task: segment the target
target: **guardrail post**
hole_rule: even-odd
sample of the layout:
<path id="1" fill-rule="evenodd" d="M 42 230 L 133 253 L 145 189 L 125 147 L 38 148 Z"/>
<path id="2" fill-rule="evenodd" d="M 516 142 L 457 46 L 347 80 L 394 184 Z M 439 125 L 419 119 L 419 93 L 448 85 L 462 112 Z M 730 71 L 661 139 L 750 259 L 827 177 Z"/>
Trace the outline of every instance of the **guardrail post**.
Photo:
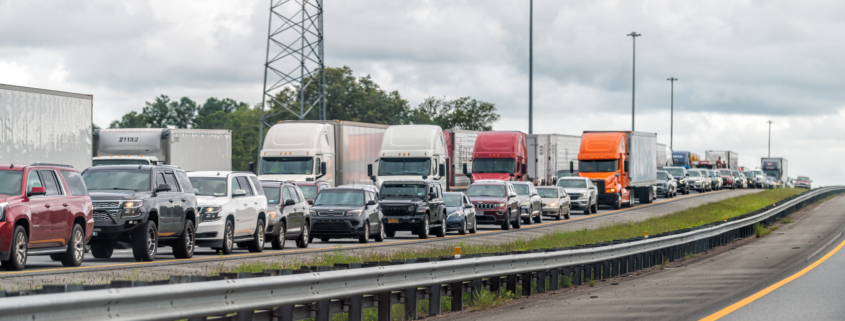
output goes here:
<path id="1" fill-rule="evenodd" d="M 582 270 L 581 266 L 576 266 L 574 267 L 573 268 L 574 272 L 573 279 L 573 285 L 581 285 L 582 283 Z"/>
<path id="2" fill-rule="evenodd" d="M 532 272 L 527 272 L 522 274 L 522 294 L 526 296 L 531 296 L 532 294 L 532 282 L 533 284 Z"/>
<path id="3" fill-rule="evenodd" d="M 557 268 L 550 270 L 550 290 L 554 291 L 559 289 L 559 280 L 560 282 L 559 276 L 560 270 Z"/>
<path id="4" fill-rule="evenodd" d="M 605 279 L 610 277 L 611 273 L 611 268 L 612 262 L 610 261 L 606 261 L 603 263 L 602 272 L 602 279 Z"/>
<path id="5" fill-rule="evenodd" d="M 507 290 L 510 291 L 515 297 L 518 293 L 517 291 L 518 283 L 518 275 L 516 274 L 511 274 L 513 275 L 508 275 L 506 280 L 507 284 Z"/>
<path id="6" fill-rule="evenodd" d="M 363 321 L 363 295 L 357 295 L 349 297 L 348 302 L 348 321 Z"/>
<path id="7" fill-rule="evenodd" d="M 391 304 L 391 291 L 382 292 L 377 294 L 378 302 L 378 321 L 393 321 L 392 311 Z"/>
<path id="8" fill-rule="evenodd" d="M 441 284 L 436 284 L 429 287 L 429 316 L 435 316 L 441 314 Z"/>
<path id="9" fill-rule="evenodd" d="M 484 289 L 483 280 L 480 278 L 476 279 L 471 280 L 471 296 L 472 300 L 477 300 L 479 296 Z"/>
<path id="10" fill-rule="evenodd" d="M 546 271 L 542 270 L 537 272 L 537 293 L 545 293 L 546 291 L 546 279 L 547 281 L 546 275 Z"/>
<path id="11" fill-rule="evenodd" d="M 499 293 L 501 285 L 501 277 L 497 276 L 493 277 L 492 276 L 489 280 L 491 293 L 495 294 Z"/>
<path id="12" fill-rule="evenodd" d="M 452 297 L 451 307 L 453 312 L 463 311 L 463 281 L 458 281 L 460 282 L 455 282 L 450 284 L 451 293 Z"/>
<path id="13" fill-rule="evenodd" d="M 321 300 L 316 302 L 316 310 L 315 321 L 329 321 L 331 315 L 330 308 L 331 300 Z M 243 319 L 238 321 L 251 321 L 252 319 L 250 316 L 250 319 Z M 240 318 L 240 313 L 238 315 Z"/>
<path id="14" fill-rule="evenodd" d="M 404 295 L 405 301 L 404 306 L 405 316 L 405 320 L 413 320 L 417 319 L 418 315 L 417 287 L 413 287 L 404 290 Z M 314 321 L 320 321 L 319 319 Z"/>

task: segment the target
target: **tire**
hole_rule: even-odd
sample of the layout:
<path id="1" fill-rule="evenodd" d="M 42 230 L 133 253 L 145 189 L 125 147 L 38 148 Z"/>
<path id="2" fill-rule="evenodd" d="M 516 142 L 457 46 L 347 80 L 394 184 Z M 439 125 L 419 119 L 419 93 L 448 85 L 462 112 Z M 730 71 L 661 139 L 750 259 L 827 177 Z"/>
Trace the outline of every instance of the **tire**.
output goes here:
<path id="1" fill-rule="evenodd" d="M 263 252 L 265 245 L 265 224 L 263 219 L 258 219 L 256 230 L 253 237 L 254 237 L 253 241 L 248 242 L 248 247 L 249 251 L 254 253 Z"/>
<path id="2" fill-rule="evenodd" d="M 107 244 L 91 244 L 91 252 L 93 257 L 97 258 L 106 259 L 110 258 L 113 254 L 114 246 L 114 242 Z"/>
<path id="3" fill-rule="evenodd" d="M 543 219 L 542 216 L 542 212 L 538 214 L 537 217 L 534 218 L 534 223 L 542 223 Z"/>
<path id="4" fill-rule="evenodd" d="M 429 224 L 429 218 L 427 214 L 423 216 L 423 221 L 418 228 L 417 234 L 420 239 L 427 239 L 429 236 L 430 231 Z"/>
<path id="5" fill-rule="evenodd" d="M 436 228 L 434 232 L 436 237 L 440 238 L 441 237 L 445 237 L 446 235 L 446 213 L 444 212 L 440 221 L 442 227 Z"/>
<path id="6" fill-rule="evenodd" d="M 459 230 L 459 234 L 462 235 L 466 235 L 468 230 L 467 227 L 467 222 L 466 217 L 463 221 L 461 229 Z"/>
<path id="7" fill-rule="evenodd" d="M 561 220 L 561 219 L 563 216 L 563 212 L 562 207 L 559 207 L 559 211 L 557 217 L 556 215 L 556 220 Z"/>
<path id="8" fill-rule="evenodd" d="M 302 228 L 302 232 L 296 241 L 296 244 L 298 248 L 307 248 L 310 243 L 313 239 L 313 236 L 310 235 L 310 224 L 306 221 Z"/>
<path id="9" fill-rule="evenodd" d="M 517 217 L 517 218 L 512 225 L 514 229 L 520 229 L 522 225 L 522 222 L 521 217 Z"/>
<path id="10" fill-rule="evenodd" d="M 617 210 L 621 209 L 622 208 L 622 204 L 621 195 L 620 198 L 613 206 L 614 209 Z"/>
<path id="11" fill-rule="evenodd" d="M 132 234 L 132 249 L 133 255 L 136 261 L 154 261 L 156 257 L 158 244 L 157 243 L 158 239 L 157 238 L 158 234 L 157 227 L 153 221 L 147 221 L 138 228 L 135 229 Z"/>
<path id="12" fill-rule="evenodd" d="M 195 249 L 195 232 L 193 220 L 189 220 L 185 219 L 185 224 L 182 235 L 172 244 L 173 249 L 174 257 L 180 259 L 186 259 L 192 257 Z"/>
<path id="13" fill-rule="evenodd" d="M 508 214 L 506 218 L 502 224 L 501 227 L 502 230 L 509 230 L 511 229 L 510 214 Z"/>
<path id="14" fill-rule="evenodd" d="M 588 203 L 584 210 L 584 215 L 588 215 L 590 214 L 592 205 L 588 199 Z"/>
<path id="15" fill-rule="evenodd" d="M 365 244 L 369 242 L 369 232 L 370 234 L 369 227 L 369 221 L 365 221 L 363 225 L 364 229 L 363 233 L 362 234 L 359 238 L 359 243 L 361 243 Z"/>
<path id="16" fill-rule="evenodd" d="M 234 238 L 234 228 L 233 224 L 234 224 L 231 220 L 227 220 L 224 229 L 222 247 L 217 250 L 223 254 L 227 255 L 232 253 L 233 249 L 235 245 L 233 240 Z"/>
<path id="17" fill-rule="evenodd" d="M 671 193 L 667 191 L 668 192 L 664 194 L 664 198 L 671 198 L 672 193 L 671 195 Z"/>
<path id="18" fill-rule="evenodd" d="M 373 239 L 377 242 L 383 242 L 385 238 L 385 231 L 384 224 L 383 222 L 379 222 L 379 231 L 375 238 Z"/>
<path id="19" fill-rule="evenodd" d="M 396 232 L 395 230 L 385 229 L 385 235 L 388 237 L 395 237 Z"/>
<path id="20" fill-rule="evenodd" d="M 85 244 L 83 230 L 79 224 L 74 224 L 72 230 L 67 252 L 62 255 L 61 261 L 63 266 L 68 267 L 75 267 L 81 265 L 85 254 Z"/>
<path id="21" fill-rule="evenodd" d="M 596 203 L 594 204 L 590 207 L 590 210 L 592 214 L 593 214 L 597 213 L 598 209 L 598 204 Z"/>
<path id="22" fill-rule="evenodd" d="M 0 265 L 7 271 L 19 271 L 24 269 L 26 264 L 28 247 L 28 237 L 23 226 L 18 225 L 14 227 L 13 240 L 11 246 L 9 259 L 1 262 Z"/>
<path id="23" fill-rule="evenodd" d="M 571 206 L 570 206 L 567 211 L 567 214 L 565 215 L 565 219 L 568 220 L 570 219 L 571 211 Z"/>
<path id="24" fill-rule="evenodd" d="M 474 216 L 473 221 L 472 227 L 469 231 L 470 234 L 475 234 L 477 231 L 477 221 L 475 217 Z"/>
<path id="25" fill-rule="evenodd" d="M 280 221 L 279 224 L 281 225 L 280 228 L 279 234 L 272 239 L 271 245 L 274 250 L 280 250 L 284 248 L 286 240 L 286 226 L 284 222 Z"/>

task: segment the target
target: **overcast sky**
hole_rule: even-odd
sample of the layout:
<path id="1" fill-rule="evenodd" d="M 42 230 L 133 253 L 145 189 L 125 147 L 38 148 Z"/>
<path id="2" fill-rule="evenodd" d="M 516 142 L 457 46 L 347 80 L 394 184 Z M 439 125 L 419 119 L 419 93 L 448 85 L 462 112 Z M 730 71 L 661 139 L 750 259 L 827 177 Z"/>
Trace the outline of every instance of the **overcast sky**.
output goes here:
<path id="1" fill-rule="evenodd" d="M 845 61 L 841 58 L 845 33 L 845 3 L 834 1 L 573 1 L 537 0 L 534 4 L 534 133 L 580 134 L 584 130 L 631 129 L 632 39 L 625 35 L 633 31 L 643 34 L 637 40 L 637 130 L 658 133 L 658 141 L 669 144 L 670 77 L 675 77 L 675 150 L 703 151 L 729 149 L 739 153 L 741 165 L 756 167 L 767 152 L 767 120 L 772 120 L 772 155 L 790 159 L 790 176 L 809 175 L 822 186 L 844 182 L 845 175 L 833 161 L 845 159 L 845 113 L 842 102 L 845 97 Z M 0 0 L 0 83 L 91 94 L 95 95 L 95 123 L 103 126 L 161 94 L 203 101 L 208 97 L 229 97 L 254 104 L 261 99 L 269 1 L 46 1 Z M 461 97 L 466 95 L 496 104 L 503 118 L 493 129 L 527 130 L 529 1 L 452 1 L 326 0 L 324 17 L 326 65 L 351 67 L 358 76 L 369 74 L 386 90 L 398 90 L 414 107 L 427 96 Z"/>

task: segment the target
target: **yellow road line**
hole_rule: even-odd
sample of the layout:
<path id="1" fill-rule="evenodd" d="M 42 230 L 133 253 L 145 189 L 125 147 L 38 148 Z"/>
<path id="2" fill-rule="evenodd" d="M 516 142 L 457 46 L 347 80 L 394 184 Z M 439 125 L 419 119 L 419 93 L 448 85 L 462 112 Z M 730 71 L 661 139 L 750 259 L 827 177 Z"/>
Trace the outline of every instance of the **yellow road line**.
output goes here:
<path id="1" fill-rule="evenodd" d="M 711 315 L 701 319 L 700 321 L 712 321 L 717 320 L 757 300 L 788 283 L 802 276 L 818 266 L 832 256 L 842 248 L 845 246 L 845 241 L 844 241 L 826 255 L 807 267 L 796 273 L 762 290 Z"/>
<path id="2" fill-rule="evenodd" d="M 38 272 L 51 272 L 80 270 L 96 268 L 145 265 L 178 261 L 179 262 L 206 260 L 216 260 L 219 258 L 213 257 L 196 257 L 187 259 L 177 259 L 147 262 L 138 262 L 111 264 L 105 265 L 95 265 L 38 270 L 6 272 L 0 273 L 0 275 L 5 275 Z M 711 192 L 706 194 L 697 194 L 684 196 L 661 202 L 657 202 L 649 204 L 642 204 L 629 208 L 610 211 L 603 213 L 587 215 L 577 218 L 572 218 L 568 220 L 554 221 L 530 225 L 524 227 L 529 227 L 556 224 L 560 224 L 577 220 L 597 217 L 603 215 L 639 208 L 660 204 L 665 202 L 706 195 L 710 195 L 715 193 Z M 395 244 L 421 241 L 418 239 L 384 242 L 376 244 L 344 245 L 343 248 L 350 248 L 373 247 L 374 245 Z M 315 252 L 329 250 L 333 248 L 314 248 L 310 249 L 300 249 L 280 251 L 270 253 L 284 253 Z M 255 253 L 231 254 L 226 256 L 227 258 L 234 257 L 248 257 L 262 254 L 266 256 L 267 252 Z M 478 232 L 472 235 L 492 233 L 499 233 L 504 232 L 499 230 L 489 230 L 491 231 Z M 445 238 L 458 237 L 462 237 L 462 235 L 450 235 Z M 714 192 L 717 193 L 727 192 L 728 190 Z"/>

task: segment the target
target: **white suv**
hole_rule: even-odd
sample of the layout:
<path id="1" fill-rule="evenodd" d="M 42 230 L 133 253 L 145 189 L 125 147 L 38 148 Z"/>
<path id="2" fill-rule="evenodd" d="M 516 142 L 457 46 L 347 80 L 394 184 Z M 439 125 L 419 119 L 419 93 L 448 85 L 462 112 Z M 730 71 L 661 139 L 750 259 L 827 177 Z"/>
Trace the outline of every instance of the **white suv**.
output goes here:
<path id="1" fill-rule="evenodd" d="M 200 220 L 196 234 L 196 247 L 209 247 L 229 255 L 233 250 L 235 244 L 247 246 L 250 252 L 262 252 L 265 244 L 266 213 L 267 201 L 262 187 L 256 175 L 250 172 L 236 172 L 222 171 L 218 172 L 187 172 L 197 198 L 197 204 Z"/>

